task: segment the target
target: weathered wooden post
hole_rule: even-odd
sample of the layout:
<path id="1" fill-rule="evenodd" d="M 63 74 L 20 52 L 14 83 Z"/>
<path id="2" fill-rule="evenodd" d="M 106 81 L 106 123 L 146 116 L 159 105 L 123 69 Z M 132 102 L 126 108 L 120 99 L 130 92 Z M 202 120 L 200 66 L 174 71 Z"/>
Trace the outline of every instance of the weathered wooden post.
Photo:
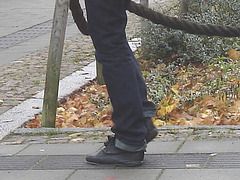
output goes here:
<path id="1" fill-rule="evenodd" d="M 148 25 L 148 23 L 146 19 L 142 18 L 141 19 L 141 29 L 144 30 Z M 140 0 L 140 4 L 141 4 L 146 7 L 149 7 L 149 0 Z"/>
<path id="2" fill-rule="evenodd" d="M 42 119 L 42 127 L 55 127 L 56 111 L 58 104 L 58 92 L 60 72 L 61 62 L 65 36 L 66 27 L 68 14 L 69 4 L 69 0 L 56 0 L 54 13 L 52 30 L 51 35 L 49 51 L 48 55 L 48 59 L 46 77 L 44 96 L 43 106 Z"/>
<path id="3" fill-rule="evenodd" d="M 187 13 L 188 11 L 189 4 L 189 0 L 181 0 L 181 13 Z"/>
<path id="4" fill-rule="evenodd" d="M 98 62 L 96 62 L 96 66 L 97 76 L 97 83 L 100 85 L 104 85 L 105 83 L 104 78 L 102 72 L 102 64 L 101 64 Z"/>

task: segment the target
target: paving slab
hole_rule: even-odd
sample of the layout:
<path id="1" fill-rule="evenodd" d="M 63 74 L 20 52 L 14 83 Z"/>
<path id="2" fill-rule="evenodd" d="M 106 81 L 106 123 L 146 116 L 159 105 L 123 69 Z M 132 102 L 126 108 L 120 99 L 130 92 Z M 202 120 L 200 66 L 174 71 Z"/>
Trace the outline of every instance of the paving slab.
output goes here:
<path id="1" fill-rule="evenodd" d="M 8 64 L 9 63 L 17 59 L 25 56 L 28 54 L 30 54 L 40 49 L 42 49 L 48 46 L 50 42 L 50 39 L 49 41 L 51 34 L 49 33 L 51 32 L 47 33 L 38 37 L 31 39 L 27 41 L 6 49 L 1 50 L 0 53 L 0 65 Z M 66 33 L 65 37 L 68 38 L 73 36 L 79 33 L 78 29 L 77 29 L 75 24 L 69 24 L 66 29 Z"/>
<path id="2" fill-rule="evenodd" d="M 144 163 L 143 166 L 137 168 L 150 169 L 181 169 L 192 168 L 196 168 L 200 169 L 205 167 L 203 166 L 206 164 L 209 157 L 209 154 L 158 154 L 154 155 L 146 155 L 144 159 Z"/>
<path id="3" fill-rule="evenodd" d="M 168 153 L 175 153 L 182 142 L 183 141 L 178 141 L 174 142 L 152 142 L 148 143 L 147 150 L 146 154 L 151 154 Z"/>
<path id="4" fill-rule="evenodd" d="M 0 32 L 0 36 L 3 36 L 20 30 L 37 24 L 50 19 L 52 18 L 54 12 L 54 8 L 55 0 L 41 1 L 43 0 L 37 0 L 33 2 L 32 0 L 17 1 L 13 0 L 9 0 L 7 1 L 0 1 L 0 21 L 2 22 Z"/>
<path id="5" fill-rule="evenodd" d="M 205 167 L 208 169 L 240 169 L 240 154 L 238 153 L 218 153 L 211 157 Z"/>
<path id="6" fill-rule="evenodd" d="M 70 170 L 57 170 L 53 171 L 47 170 L 41 171 L 43 170 L 28 170 L 26 171 L 0 171 L 0 176 L 2 180 L 42 180 L 46 179 L 51 180 L 64 180 L 74 171 Z"/>
<path id="7" fill-rule="evenodd" d="M 0 167 L 0 171 L 5 170 L 28 170 L 34 167 L 37 163 L 45 158 L 45 156 L 0 156 L 0 162 L 1 166 Z"/>
<path id="8" fill-rule="evenodd" d="M 0 156 L 11 156 L 15 154 L 16 154 L 28 146 L 26 145 L 0 145 Z"/>
<path id="9" fill-rule="evenodd" d="M 208 170 L 203 169 L 195 170 L 196 169 L 188 170 L 181 170 L 175 169 L 177 170 L 165 170 L 161 176 L 158 180 L 238 180 L 240 176 L 240 172 L 239 169 L 220 169 Z"/>
<path id="10" fill-rule="evenodd" d="M 184 144 L 179 151 L 179 153 L 211 153 L 228 152 L 240 152 L 240 141 L 234 141 L 228 140 L 230 141 L 188 141 L 184 143 Z"/>
<path id="11" fill-rule="evenodd" d="M 120 169 L 122 170 L 117 169 L 115 170 L 93 170 L 95 171 L 89 170 L 79 170 L 70 177 L 69 180 L 113 180 L 154 180 L 158 177 L 161 172 L 161 170 L 152 170 L 132 169 Z"/>
<path id="12" fill-rule="evenodd" d="M 86 155 L 94 153 L 100 149 L 103 145 L 102 143 L 94 143 L 96 144 L 90 143 L 84 143 L 80 144 L 33 144 L 29 146 L 25 149 L 16 155 Z"/>

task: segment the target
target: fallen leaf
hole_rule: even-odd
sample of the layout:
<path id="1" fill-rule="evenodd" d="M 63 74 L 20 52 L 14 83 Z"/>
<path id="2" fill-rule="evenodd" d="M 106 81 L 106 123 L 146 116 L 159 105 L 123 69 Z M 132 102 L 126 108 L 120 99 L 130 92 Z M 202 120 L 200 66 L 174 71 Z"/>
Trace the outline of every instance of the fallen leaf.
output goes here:
<path id="1" fill-rule="evenodd" d="M 82 138 L 75 138 L 70 140 L 73 142 L 82 142 L 86 139 Z"/>
<path id="2" fill-rule="evenodd" d="M 40 109 L 40 107 L 36 106 L 32 106 L 33 109 Z"/>
<path id="3" fill-rule="evenodd" d="M 240 53 L 236 50 L 229 50 L 228 53 L 228 57 L 235 61 L 239 59 L 240 57 Z"/>
<path id="4" fill-rule="evenodd" d="M 157 116 L 165 116 L 170 113 L 177 107 L 177 103 L 176 101 L 172 99 L 172 97 L 167 98 L 169 99 L 163 99 L 159 105 L 158 107 Z"/>
<path id="5" fill-rule="evenodd" d="M 63 107 L 59 107 L 58 109 L 57 107 L 57 113 L 61 113 L 66 111 L 65 110 Z"/>
<path id="6" fill-rule="evenodd" d="M 208 116 L 203 119 L 203 125 L 207 125 L 210 126 L 214 124 L 214 120 L 215 121 L 213 116 L 211 115 Z"/>
<path id="7" fill-rule="evenodd" d="M 71 137 L 77 137 L 82 135 L 81 131 L 80 133 L 76 133 L 68 135 Z"/>
<path id="8" fill-rule="evenodd" d="M 35 120 L 31 120 L 30 123 L 29 123 L 25 126 L 28 128 L 40 128 L 41 127 L 41 123 L 40 119 L 33 119 Z"/>
<path id="9" fill-rule="evenodd" d="M 160 126 L 165 126 L 166 124 L 166 122 L 161 120 L 156 120 L 153 122 L 155 126 L 159 127 Z"/>

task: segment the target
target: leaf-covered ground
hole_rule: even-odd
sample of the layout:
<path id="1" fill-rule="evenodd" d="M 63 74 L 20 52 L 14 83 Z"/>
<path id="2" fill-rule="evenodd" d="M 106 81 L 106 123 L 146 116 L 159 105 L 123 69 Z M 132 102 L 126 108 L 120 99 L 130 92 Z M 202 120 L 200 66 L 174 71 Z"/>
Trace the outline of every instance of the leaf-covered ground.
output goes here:
<path id="1" fill-rule="evenodd" d="M 140 64 L 149 89 L 149 97 L 157 106 L 156 117 L 153 118 L 153 121 L 156 126 L 169 126 L 174 125 L 187 126 L 210 125 L 240 125 L 240 70 L 239 53 L 235 50 L 228 51 L 228 57 L 221 57 L 213 59 L 211 63 L 198 65 L 187 65 L 165 64 L 161 62 L 157 63 L 151 63 L 140 59 Z M 60 104 L 57 110 L 56 127 L 60 128 L 69 127 L 110 127 L 114 124 L 111 120 L 112 109 L 105 85 L 98 85 L 95 81 L 84 87 L 78 92 L 67 98 L 65 102 Z M 36 118 L 26 125 L 27 128 L 36 128 L 41 127 L 41 115 L 36 115 Z"/>

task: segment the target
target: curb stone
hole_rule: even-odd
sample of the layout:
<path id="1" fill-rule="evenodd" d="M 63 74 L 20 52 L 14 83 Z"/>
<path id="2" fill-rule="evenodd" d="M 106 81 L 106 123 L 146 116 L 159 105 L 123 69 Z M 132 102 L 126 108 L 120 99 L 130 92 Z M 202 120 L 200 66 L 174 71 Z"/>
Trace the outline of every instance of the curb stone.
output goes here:
<path id="1" fill-rule="evenodd" d="M 29 144 L 52 144 L 75 143 L 84 143 L 88 142 L 92 143 L 101 142 L 105 142 L 107 136 L 112 134 L 112 133 L 109 127 L 105 127 L 101 128 L 18 128 L 9 135 L 4 138 L 0 143 L 4 145 Z M 158 127 L 159 134 L 154 140 L 154 142 L 174 142 L 179 141 L 183 142 L 190 141 L 223 141 L 228 140 L 235 141 L 239 141 L 240 135 L 240 131 L 238 127 L 218 127 L 214 128 L 209 126 L 200 128 L 198 127 Z"/>

